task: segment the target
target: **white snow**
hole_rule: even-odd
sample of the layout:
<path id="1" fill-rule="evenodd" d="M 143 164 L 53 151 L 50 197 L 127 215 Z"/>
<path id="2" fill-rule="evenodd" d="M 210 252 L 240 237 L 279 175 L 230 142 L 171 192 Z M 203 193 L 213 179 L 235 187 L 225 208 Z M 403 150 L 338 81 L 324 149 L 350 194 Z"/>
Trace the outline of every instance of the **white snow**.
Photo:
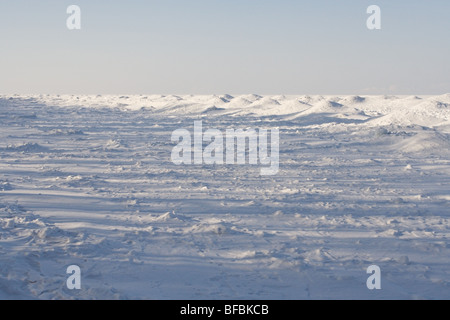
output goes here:
<path id="1" fill-rule="evenodd" d="M 0 299 L 367 299 L 450 299 L 450 94 L 438 96 L 294 96 L 224 95 L 200 96 L 0 95 Z M 192 130 L 194 120 L 203 120 L 203 129 L 252 128 L 280 128 L 280 170 L 276 176 L 261 176 L 256 166 L 214 165 L 174 165 L 171 161 L 171 132 L 181 128 Z M 82 273 L 82 290 L 66 289 L 66 267 L 78 264 Z M 377 264 L 382 270 L 382 290 L 368 290 L 366 269 Z"/>

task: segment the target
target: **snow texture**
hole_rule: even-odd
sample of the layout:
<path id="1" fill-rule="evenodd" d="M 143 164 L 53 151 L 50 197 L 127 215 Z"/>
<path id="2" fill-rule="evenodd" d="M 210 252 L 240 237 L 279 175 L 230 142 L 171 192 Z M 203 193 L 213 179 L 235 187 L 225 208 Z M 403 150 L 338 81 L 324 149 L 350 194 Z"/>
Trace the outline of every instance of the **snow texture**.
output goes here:
<path id="1" fill-rule="evenodd" d="M 448 94 L 440 96 L 341 96 L 230 96 L 62 96 L 32 95 L 0 96 L 0 299 L 450 299 L 450 98 Z M 203 129 L 276 128 L 280 129 L 280 170 L 276 176 L 260 176 L 258 167 L 231 165 L 174 165 L 171 161 L 171 132 L 182 127 L 192 131 L 194 120 L 203 120 Z M 66 270 L 71 264 L 81 267 L 82 290 L 66 289 Z M 366 269 L 377 264 L 382 270 L 382 290 L 368 290 Z"/>

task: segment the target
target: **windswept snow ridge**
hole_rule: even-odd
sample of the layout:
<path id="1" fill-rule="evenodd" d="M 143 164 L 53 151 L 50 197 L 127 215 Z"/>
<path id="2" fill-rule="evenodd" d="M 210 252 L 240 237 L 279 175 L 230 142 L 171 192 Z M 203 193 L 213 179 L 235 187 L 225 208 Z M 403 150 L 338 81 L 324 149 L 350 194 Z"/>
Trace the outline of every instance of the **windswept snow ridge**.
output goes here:
<path id="1" fill-rule="evenodd" d="M 175 96 L 70 96 L 33 95 L 0 96 L 0 299 L 383 299 L 450 299 L 450 98 L 448 94 L 439 96 L 265 96 L 253 95 Z M 242 165 L 174 165 L 171 160 L 173 130 L 192 129 L 195 120 L 203 120 L 203 130 L 218 129 L 278 128 L 280 133 L 280 170 L 275 176 L 261 176 L 259 167 Z M 371 291 L 366 288 L 367 267 L 378 264 L 382 272 L 382 290 Z M 76 264 L 81 268 L 82 290 L 68 290 L 66 268 Z"/>

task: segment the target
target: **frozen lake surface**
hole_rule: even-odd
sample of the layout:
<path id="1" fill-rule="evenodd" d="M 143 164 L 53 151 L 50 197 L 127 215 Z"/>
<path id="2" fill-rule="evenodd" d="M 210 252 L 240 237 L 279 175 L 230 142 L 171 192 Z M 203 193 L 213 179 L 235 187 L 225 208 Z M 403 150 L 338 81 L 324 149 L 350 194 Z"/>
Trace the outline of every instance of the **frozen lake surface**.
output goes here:
<path id="1" fill-rule="evenodd" d="M 417 97 L 411 96 L 228 96 L 4 96 L 0 100 L 0 299 L 450 299 L 450 95 Z M 277 175 L 261 176 L 259 167 L 247 165 L 174 165 L 171 160 L 173 130 L 184 128 L 191 131 L 195 120 L 202 120 L 204 129 L 251 128 L 280 129 L 280 167 Z M 82 289 L 73 291 L 66 289 L 66 267 L 77 264 L 81 269 Z M 378 264 L 382 273 L 382 289 L 371 291 L 366 288 L 367 267 Z"/>

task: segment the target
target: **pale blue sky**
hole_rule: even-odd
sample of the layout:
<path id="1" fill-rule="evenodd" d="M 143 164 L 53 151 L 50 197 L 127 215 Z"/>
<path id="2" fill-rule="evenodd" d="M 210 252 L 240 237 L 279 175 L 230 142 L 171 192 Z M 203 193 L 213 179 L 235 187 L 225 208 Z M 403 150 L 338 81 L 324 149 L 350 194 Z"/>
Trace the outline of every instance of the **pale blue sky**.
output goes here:
<path id="1" fill-rule="evenodd" d="M 247 93 L 270 94 L 438 94 L 450 92 L 450 1 L 446 0 L 385 0 L 381 1 L 327 0 L 190 0 L 132 1 L 76 0 L 0 0 L 0 93 L 147 94 L 242 94 Z M 72 4 L 80 5 L 82 12 L 82 31 L 69 31 L 66 27 L 66 8 Z M 371 31 L 366 28 L 367 8 L 372 3 L 382 8 L 382 31 Z"/>

